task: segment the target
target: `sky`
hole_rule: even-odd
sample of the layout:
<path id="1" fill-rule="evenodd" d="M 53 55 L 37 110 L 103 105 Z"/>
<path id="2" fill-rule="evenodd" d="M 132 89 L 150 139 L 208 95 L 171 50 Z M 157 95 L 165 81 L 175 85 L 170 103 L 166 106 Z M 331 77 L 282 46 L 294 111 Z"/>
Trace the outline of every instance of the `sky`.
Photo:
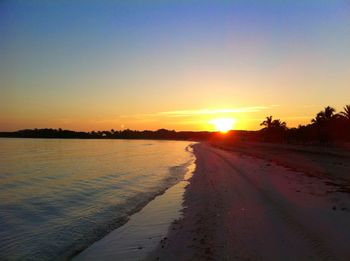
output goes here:
<path id="1" fill-rule="evenodd" d="M 177 0 L 134 0 L 130 1 L 106 0 L 56 0 L 0 0 L 0 131 L 9 131 L 28 128 L 58 128 L 87 131 L 96 130 L 120 129 L 155 130 L 161 128 L 180 130 L 213 130 L 212 121 L 218 118 L 234 118 L 235 129 L 251 130 L 260 129 L 259 123 L 269 114 L 286 122 L 291 127 L 309 123 L 312 117 L 326 106 L 331 105 L 340 111 L 343 106 L 350 103 L 350 0 L 305 0 L 301 1 L 253 0 Z"/>

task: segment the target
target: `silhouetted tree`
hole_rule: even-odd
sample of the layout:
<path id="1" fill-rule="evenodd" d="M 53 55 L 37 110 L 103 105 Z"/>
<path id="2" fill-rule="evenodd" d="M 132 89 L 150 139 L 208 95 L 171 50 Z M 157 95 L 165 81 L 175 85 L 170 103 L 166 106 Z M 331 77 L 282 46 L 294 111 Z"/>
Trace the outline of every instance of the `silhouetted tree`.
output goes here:
<path id="1" fill-rule="evenodd" d="M 260 126 L 266 126 L 267 129 L 268 127 L 268 129 L 272 127 L 272 121 L 273 123 L 272 116 L 270 116 L 266 117 L 266 121 L 265 119 L 261 124 L 260 122 Z"/>
<path id="2" fill-rule="evenodd" d="M 345 111 L 340 112 L 341 117 L 346 118 L 344 119 L 350 120 L 350 105 L 345 105 L 343 109 Z"/>
<path id="3" fill-rule="evenodd" d="M 266 127 L 261 130 L 263 137 L 264 142 L 265 141 L 274 142 L 280 142 L 284 140 L 285 138 L 285 131 L 287 130 L 286 123 L 281 121 L 280 119 L 275 119 L 274 121 L 272 116 L 268 116 L 260 125 Z"/>
<path id="4" fill-rule="evenodd" d="M 275 119 L 274 121 L 272 116 L 268 116 L 260 125 L 261 126 L 265 126 L 265 129 L 271 129 L 275 128 L 280 129 L 285 129 L 286 127 L 286 123 L 281 121 L 280 119 Z"/>
<path id="5" fill-rule="evenodd" d="M 324 122 L 329 121 L 334 117 L 335 113 L 336 110 L 332 107 L 328 106 L 326 107 L 325 107 L 324 111 L 319 112 L 313 120 L 312 118 L 312 123 L 318 124 L 322 124 Z"/>
<path id="6" fill-rule="evenodd" d="M 281 122 L 281 120 L 279 119 L 275 119 L 277 120 L 273 120 L 272 124 L 272 128 L 285 129 L 286 129 L 286 124 L 285 122 Z"/>
<path id="7" fill-rule="evenodd" d="M 318 113 L 315 118 L 311 121 L 316 131 L 317 135 L 317 140 L 322 143 L 328 143 L 332 140 L 334 140 L 338 138 L 337 136 L 341 136 L 340 131 L 339 133 L 340 128 L 339 115 L 334 113 L 336 112 L 335 108 L 328 106 L 324 108 L 324 110 Z"/>

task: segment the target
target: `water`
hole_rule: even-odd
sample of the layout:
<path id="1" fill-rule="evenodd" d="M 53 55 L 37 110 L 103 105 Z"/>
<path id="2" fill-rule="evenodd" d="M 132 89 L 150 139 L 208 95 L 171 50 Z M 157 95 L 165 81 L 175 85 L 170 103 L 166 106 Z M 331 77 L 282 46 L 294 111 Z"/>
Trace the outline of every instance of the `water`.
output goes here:
<path id="1" fill-rule="evenodd" d="M 163 192 L 169 187 L 182 179 L 193 157 L 189 151 L 190 142 L 172 141 L 139 141 L 117 140 L 70 140 L 36 139 L 0 139 L 0 259 L 50 260 L 54 258 L 65 259 L 80 251 L 109 232 L 127 221 L 129 215 L 140 209 L 157 195 Z"/>

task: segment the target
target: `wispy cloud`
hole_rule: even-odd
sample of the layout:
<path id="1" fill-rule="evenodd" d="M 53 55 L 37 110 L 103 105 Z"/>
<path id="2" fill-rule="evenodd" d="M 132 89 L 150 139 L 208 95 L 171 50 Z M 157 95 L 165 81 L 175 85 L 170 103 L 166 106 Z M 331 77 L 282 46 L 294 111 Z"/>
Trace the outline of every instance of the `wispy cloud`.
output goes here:
<path id="1" fill-rule="evenodd" d="M 256 112 L 270 108 L 269 106 L 255 106 L 253 107 L 242 107 L 238 108 L 222 109 L 208 109 L 188 110 L 180 110 L 170 111 L 160 112 L 155 115 L 174 117 L 183 117 L 201 115 L 213 115 L 218 114 L 239 113 L 243 113 Z"/>
<path id="2" fill-rule="evenodd" d="M 209 108 L 190 110 L 182 110 L 164 111 L 160 112 L 139 114 L 125 115 L 119 115 L 118 118 L 123 121 L 130 120 L 140 122 L 155 122 L 160 120 L 164 120 L 174 118 L 182 118 L 180 122 L 184 122 L 189 123 L 186 119 L 190 119 L 194 117 L 209 116 L 216 116 L 214 115 L 222 116 L 226 114 L 243 113 L 250 113 L 257 112 L 274 108 L 280 105 L 270 105 L 268 106 L 258 106 L 240 107 L 232 108 L 210 109 Z M 189 122 L 193 123 L 193 119 Z M 202 123 L 202 121 L 197 120 Z"/>

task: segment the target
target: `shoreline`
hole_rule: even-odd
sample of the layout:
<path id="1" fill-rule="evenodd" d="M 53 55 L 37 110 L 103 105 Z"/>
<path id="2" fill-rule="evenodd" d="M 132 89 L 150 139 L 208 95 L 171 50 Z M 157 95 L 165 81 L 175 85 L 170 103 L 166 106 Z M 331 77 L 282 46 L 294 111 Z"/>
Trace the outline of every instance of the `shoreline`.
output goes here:
<path id="1" fill-rule="evenodd" d="M 70 260 L 138 260 L 146 258 L 157 246 L 162 239 L 166 236 L 171 225 L 175 220 L 181 218 L 183 207 L 183 196 L 186 188 L 192 175 L 194 167 L 194 162 L 192 159 L 182 180 L 166 189 L 163 193 L 161 193 L 156 196 L 144 206 L 131 214 L 129 219 L 124 224 L 113 230 L 103 237 L 82 251 L 71 257 Z"/>
<path id="2" fill-rule="evenodd" d="M 269 148 L 270 152 L 262 157 L 261 153 L 268 151 L 251 148 L 247 151 L 232 147 L 219 148 L 205 143 L 198 143 L 192 146 L 195 159 L 191 175 L 170 188 L 162 195 L 158 196 L 140 211 L 130 217 L 130 221 L 95 243 L 73 259 L 78 260 L 209 260 L 239 260 L 304 259 L 321 260 L 325 259 L 346 260 L 350 258 L 350 251 L 347 246 L 350 245 L 350 233 L 343 228 L 350 226 L 350 195 L 347 190 L 341 191 L 338 183 L 331 182 L 333 178 L 338 180 L 338 175 L 319 175 L 319 168 L 315 168 L 315 162 L 306 169 L 301 165 L 297 168 L 289 163 L 288 158 L 284 161 L 274 160 L 275 152 Z M 168 212 L 166 221 L 162 223 L 159 218 L 163 206 L 170 208 L 173 212 Z M 144 223 L 152 215 L 153 228 L 147 227 Z M 161 230 L 157 235 L 145 236 L 153 229 Z M 279 157 L 293 156 L 295 152 L 286 151 Z M 333 156 L 325 155 L 327 159 L 333 160 Z M 341 168 L 349 168 L 345 163 Z M 304 163 L 311 162 L 309 157 Z M 298 152 L 302 158 L 304 153 Z M 167 206 L 166 202 L 173 204 Z"/>

